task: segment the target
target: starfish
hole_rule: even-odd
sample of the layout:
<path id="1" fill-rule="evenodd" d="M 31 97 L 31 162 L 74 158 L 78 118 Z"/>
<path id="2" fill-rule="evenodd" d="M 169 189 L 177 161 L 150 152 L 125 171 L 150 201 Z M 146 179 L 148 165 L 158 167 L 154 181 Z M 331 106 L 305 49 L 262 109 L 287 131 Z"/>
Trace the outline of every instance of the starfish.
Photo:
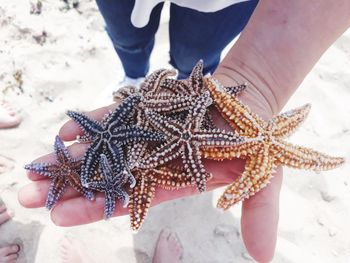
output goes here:
<path id="1" fill-rule="evenodd" d="M 188 110 L 192 105 L 194 100 L 196 100 L 202 93 L 206 91 L 203 80 L 204 80 L 203 73 L 203 61 L 200 59 L 193 69 L 188 79 L 182 80 L 178 80 L 164 77 L 162 81 L 158 81 L 160 88 L 159 90 L 169 91 L 166 93 L 159 93 L 144 97 L 141 104 L 144 109 L 155 111 L 161 113 L 170 113 L 175 114 L 178 116 Z M 203 128 L 212 129 L 215 127 L 210 111 L 206 111 L 203 122 Z M 244 90 L 247 84 L 230 87 L 225 87 L 225 90 L 230 94 L 235 96 Z"/>
<path id="2" fill-rule="evenodd" d="M 117 91 L 113 92 L 113 100 L 117 102 L 117 101 L 125 99 L 133 95 L 148 96 L 157 94 L 159 92 L 160 84 L 163 80 L 165 78 L 171 76 L 175 76 L 177 71 L 173 70 L 159 69 L 149 75 L 142 83 L 139 88 L 135 86 L 129 85 L 119 88 Z"/>
<path id="3" fill-rule="evenodd" d="M 169 138 L 168 141 L 144 159 L 140 166 L 143 169 L 150 169 L 169 162 L 180 156 L 185 169 L 189 177 L 194 177 L 200 193 L 206 190 L 206 173 L 201 160 L 201 149 L 204 148 L 235 146 L 244 143 L 244 138 L 237 136 L 235 133 L 222 131 L 218 129 L 212 130 L 207 130 L 201 129 L 202 121 L 207 108 L 212 102 L 209 93 L 205 92 L 195 101 L 193 106 L 190 110 L 184 123 L 176 120 L 171 119 L 154 112 L 146 112 L 147 119 L 154 127 L 164 133 Z"/>
<path id="4" fill-rule="evenodd" d="M 218 207 L 225 209 L 240 201 L 253 195 L 267 185 L 272 177 L 273 171 L 276 165 L 285 165 L 293 168 L 304 169 L 310 169 L 315 171 L 332 169 L 338 167 L 344 162 L 344 158 L 331 157 L 308 148 L 297 146 L 287 143 L 284 139 L 292 134 L 306 118 L 310 109 L 310 105 L 306 105 L 279 115 L 266 122 L 237 99 L 237 97 L 227 94 L 220 84 L 213 79 L 208 78 L 205 82 L 219 111 L 228 122 L 233 129 L 240 135 L 255 139 L 250 142 L 250 149 L 245 148 L 244 150 L 227 148 L 220 152 L 215 149 L 211 149 L 207 151 L 203 151 L 204 157 L 218 160 L 239 157 L 246 159 L 246 164 L 245 169 L 241 177 L 228 186 L 218 202 Z"/>
<path id="5" fill-rule="evenodd" d="M 121 169 L 116 171 L 112 169 L 112 168 L 109 164 L 107 156 L 103 154 L 100 155 L 99 170 L 103 175 L 102 179 L 100 176 L 99 180 L 89 182 L 85 185 L 89 188 L 100 192 L 104 192 L 105 196 L 105 204 L 104 213 L 105 219 L 110 218 L 115 210 L 116 198 L 122 200 L 123 204 L 123 208 L 127 206 L 129 202 L 129 196 L 127 192 L 126 192 L 124 188 L 126 184 L 129 180 L 129 176 L 127 172 Z"/>
<path id="6" fill-rule="evenodd" d="M 179 95 L 183 95 L 198 96 L 207 90 L 206 89 L 204 83 L 203 69 L 204 65 L 203 60 L 199 60 L 193 69 L 188 79 L 183 80 L 179 80 L 168 78 L 164 79 L 160 84 L 160 88 L 171 91 L 174 94 Z M 241 92 L 246 89 L 247 83 L 241 84 L 243 85 L 224 87 L 224 88 L 228 93 L 234 96 L 238 95 Z"/>
<path id="7" fill-rule="evenodd" d="M 168 190 L 175 190 L 193 185 L 196 183 L 193 177 L 188 177 L 186 171 L 175 168 L 163 167 L 152 169 L 146 170 L 136 169 L 133 173 L 136 179 L 136 186 L 132 190 L 131 197 L 130 195 L 129 210 L 131 228 L 136 231 L 140 228 L 147 214 L 152 201 L 155 196 L 157 187 Z M 209 180 L 212 176 L 208 173 L 206 173 L 206 179 Z"/>
<path id="8" fill-rule="evenodd" d="M 152 93 L 148 96 L 145 96 L 142 104 L 145 109 L 147 109 L 159 112 L 175 112 L 187 110 L 191 107 L 193 101 L 205 91 L 203 87 L 203 62 L 201 59 L 195 66 L 192 71 L 188 79 L 184 80 L 179 80 L 168 78 L 164 78 L 158 82 L 160 87 L 157 91 L 163 89 L 171 93 Z"/>
<path id="9" fill-rule="evenodd" d="M 67 113 L 80 127 L 92 142 L 90 146 L 87 150 L 84 156 L 81 174 L 81 178 L 83 185 L 88 183 L 91 178 L 95 175 L 98 168 L 100 159 L 99 157 L 102 153 L 106 155 L 110 161 L 111 166 L 113 171 L 125 170 L 129 171 L 125 164 L 125 154 L 123 148 L 123 146 L 133 143 L 145 141 L 160 141 L 164 140 L 164 135 L 156 132 L 146 130 L 136 125 L 130 125 L 130 121 L 133 115 L 135 109 L 140 100 L 140 96 L 130 96 L 123 101 L 117 108 L 102 121 L 102 123 L 91 119 L 87 116 L 81 113 L 70 111 Z M 135 180 L 130 172 L 129 177 L 131 186 L 135 185 Z"/>
<path id="10" fill-rule="evenodd" d="M 148 96 L 157 95 L 161 86 L 161 84 L 167 77 L 177 75 L 176 70 L 172 70 L 160 69 L 154 72 L 147 77 L 140 87 L 140 91 L 143 97 L 144 96 Z"/>
<path id="11" fill-rule="evenodd" d="M 82 186 L 80 179 L 79 173 L 81 165 L 81 161 L 73 159 L 61 139 L 57 135 L 56 137 L 54 147 L 56 158 L 56 163 L 35 163 L 27 164 L 24 168 L 31 171 L 41 175 L 49 177 L 52 181 L 49 190 L 47 199 L 45 205 L 47 209 L 53 208 L 64 192 L 68 184 L 72 187 L 77 191 L 82 194 L 88 199 L 93 200 L 94 196 L 92 192 L 88 189 Z"/>
<path id="12" fill-rule="evenodd" d="M 137 87 L 136 86 L 128 85 L 120 88 L 112 93 L 113 97 L 113 101 L 116 102 L 120 102 L 118 101 L 123 100 L 129 97 L 129 96 L 138 95 L 139 92 Z"/>

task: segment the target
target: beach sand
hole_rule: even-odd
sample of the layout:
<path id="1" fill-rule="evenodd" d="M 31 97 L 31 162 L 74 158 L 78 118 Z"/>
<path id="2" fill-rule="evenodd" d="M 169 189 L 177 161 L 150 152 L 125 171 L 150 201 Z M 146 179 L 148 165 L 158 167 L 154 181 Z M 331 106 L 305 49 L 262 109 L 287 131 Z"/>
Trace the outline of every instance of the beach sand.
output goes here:
<path id="1" fill-rule="evenodd" d="M 68 118 L 65 114 L 67 109 L 87 111 L 94 108 L 94 101 L 109 84 L 119 82 L 123 76 L 120 63 L 104 30 L 104 24 L 94 1 L 82 1 L 77 8 L 68 7 L 63 1 L 43 0 L 41 14 L 30 14 L 30 2 L 17 0 L 2 0 L 0 7 L 0 86 L 2 99 L 12 102 L 22 113 L 23 123 L 16 129 L 0 130 L 0 155 L 14 165 L 12 170 L 0 174 L 0 197 L 15 214 L 14 219 L 0 227 L 0 246 L 19 241 L 22 245 L 19 262 L 61 262 L 60 245 L 62 238 L 67 235 L 80 241 L 95 262 L 150 262 L 158 235 L 162 228 L 168 227 L 177 233 L 184 247 L 184 262 L 221 262 L 252 262 L 243 245 L 240 229 L 240 204 L 224 214 L 215 208 L 215 203 L 222 189 L 197 196 L 164 203 L 150 210 L 148 217 L 138 234 L 133 234 L 129 227 L 129 218 L 125 216 L 78 227 L 62 228 L 51 223 L 49 212 L 45 209 L 28 209 L 21 207 L 17 200 L 17 191 L 28 182 L 23 166 L 39 156 L 51 152 L 54 138 L 60 127 Z M 280 205 L 281 212 L 276 253 L 274 262 L 298 263 L 305 262 L 350 262 L 350 166 L 348 162 L 344 167 L 331 171 L 316 173 L 297 170 L 285 169 Z M 325 152 L 350 159 L 350 31 L 348 31 L 327 51 L 290 100 L 285 110 L 311 102 L 312 108 L 309 118 L 290 141 Z M 152 69 L 168 66 L 167 19 L 169 15 L 164 12 L 151 61 Z"/>

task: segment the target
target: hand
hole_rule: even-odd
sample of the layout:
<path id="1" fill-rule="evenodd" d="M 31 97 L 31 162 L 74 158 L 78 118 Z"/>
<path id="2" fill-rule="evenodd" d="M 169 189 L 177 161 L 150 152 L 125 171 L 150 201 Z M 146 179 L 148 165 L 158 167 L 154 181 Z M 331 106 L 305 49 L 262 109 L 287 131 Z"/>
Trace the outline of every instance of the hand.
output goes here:
<path id="1" fill-rule="evenodd" d="M 279 194 L 282 178 L 280 168 L 274 178 L 270 185 L 248 200 L 244 201 L 242 208 L 242 222 L 241 220 L 243 238 L 248 251 L 256 259 L 260 262 L 266 262 L 272 259 L 274 251 L 276 240 L 278 217 L 278 206 Z M 52 221 L 56 224 L 62 226 L 71 226 L 90 223 L 103 219 L 104 200 L 104 196 L 101 192 L 96 195 L 96 200 L 92 201 L 87 200 L 73 189 L 69 188 L 51 212 Z M 230 161 L 228 160 L 221 162 L 205 160 L 205 168 L 214 175 L 207 185 L 207 189 L 212 190 L 230 183 L 241 174 L 244 168 L 244 160 L 235 159 Z M 50 182 L 48 178 L 29 172 L 28 177 L 32 182 L 20 190 L 19 195 L 19 200 L 22 205 L 29 208 L 44 207 Z M 168 191 L 161 189 L 157 189 L 156 196 L 151 205 L 156 205 L 162 202 L 198 193 L 196 187 L 190 187 L 174 191 Z M 81 129 L 72 121 L 68 121 L 60 130 L 59 135 L 63 141 L 70 141 L 75 140 L 77 135 L 82 135 Z M 257 109 L 257 105 L 261 105 L 262 98 L 259 99 L 260 93 L 255 93 L 253 88 L 252 94 L 248 92 L 246 96 L 242 99 L 247 103 L 255 107 L 251 107 L 254 111 L 264 117 L 271 117 L 267 107 L 261 107 L 261 110 Z M 72 156 L 76 158 L 81 157 L 87 149 L 88 144 L 79 143 L 75 143 L 68 147 Z M 113 110 L 118 104 L 114 104 L 107 107 L 98 109 L 87 114 L 94 119 L 100 120 L 109 110 Z M 55 155 L 51 153 L 35 160 L 34 162 L 55 162 Z M 127 208 L 122 208 L 118 201 L 114 216 L 129 214 Z M 217 124 L 222 128 L 228 125 L 223 120 Z"/>

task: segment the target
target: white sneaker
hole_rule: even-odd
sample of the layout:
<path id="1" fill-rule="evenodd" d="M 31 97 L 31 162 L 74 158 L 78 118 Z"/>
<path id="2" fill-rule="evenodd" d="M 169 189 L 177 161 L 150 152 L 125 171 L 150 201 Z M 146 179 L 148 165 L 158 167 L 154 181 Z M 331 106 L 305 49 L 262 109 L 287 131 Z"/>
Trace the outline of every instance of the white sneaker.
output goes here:
<path id="1" fill-rule="evenodd" d="M 94 106 L 96 108 L 98 108 L 109 105 L 114 102 L 113 101 L 113 93 L 126 86 L 134 86 L 138 88 L 140 84 L 144 81 L 144 77 L 134 79 L 129 77 L 125 76 L 123 80 L 117 83 L 112 83 L 106 87 L 100 95 L 95 101 Z"/>

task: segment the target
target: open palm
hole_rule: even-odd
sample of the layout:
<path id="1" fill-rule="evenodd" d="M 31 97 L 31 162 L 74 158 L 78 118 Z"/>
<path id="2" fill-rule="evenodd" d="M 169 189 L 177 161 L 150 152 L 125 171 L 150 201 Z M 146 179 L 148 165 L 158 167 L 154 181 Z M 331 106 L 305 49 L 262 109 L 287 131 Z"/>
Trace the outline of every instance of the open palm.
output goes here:
<path id="1" fill-rule="evenodd" d="M 244 201 L 242 208 L 242 217 L 241 222 L 243 238 L 248 251 L 254 258 L 260 262 L 267 262 L 272 259 L 275 247 L 277 231 L 279 194 L 281 185 L 282 177 L 281 169 L 277 169 L 274 179 L 270 185 L 251 198 Z M 61 226 L 71 226 L 85 224 L 97 221 L 103 219 L 104 197 L 102 194 L 97 194 L 95 201 L 89 201 L 72 189 L 68 189 L 51 212 L 51 217 L 54 223 Z M 204 160 L 205 169 L 213 174 L 213 179 L 209 180 L 207 184 L 207 190 L 212 190 L 216 188 L 224 186 L 230 183 L 242 173 L 244 168 L 244 160 L 235 159 L 220 162 L 208 160 Z M 33 182 L 21 189 L 19 196 L 19 200 L 22 205 L 29 208 L 33 208 L 44 207 L 50 183 L 49 179 L 43 176 L 29 172 L 28 177 Z M 151 205 L 156 205 L 166 201 L 190 195 L 198 194 L 198 190 L 194 186 L 173 191 L 167 191 L 159 188 Z M 78 135 L 83 135 L 81 130 L 76 123 L 72 121 L 68 121 L 60 130 L 59 135 L 63 141 L 74 141 Z M 72 157 L 78 158 L 82 156 L 89 145 L 81 143 L 75 143 L 68 147 Z M 87 114 L 89 116 L 94 119 L 99 120 L 109 111 L 115 108 L 117 104 L 95 110 Z M 51 153 L 35 160 L 35 162 L 55 162 L 55 155 Z M 117 207 L 113 216 L 118 216 L 128 214 L 127 208 L 122 208 L 118 201 Z M 241 98 L 254 108 L 258 114 L 259 110 L 253 103 L 256 97 L 248 94 L 246 98 Z M 219 126 L 227 128 L 227 125 L 222 120 L 217 123 Z M 261 108 L 260 112 L 262 116 L 268 116 L 267 111 Z"/>

